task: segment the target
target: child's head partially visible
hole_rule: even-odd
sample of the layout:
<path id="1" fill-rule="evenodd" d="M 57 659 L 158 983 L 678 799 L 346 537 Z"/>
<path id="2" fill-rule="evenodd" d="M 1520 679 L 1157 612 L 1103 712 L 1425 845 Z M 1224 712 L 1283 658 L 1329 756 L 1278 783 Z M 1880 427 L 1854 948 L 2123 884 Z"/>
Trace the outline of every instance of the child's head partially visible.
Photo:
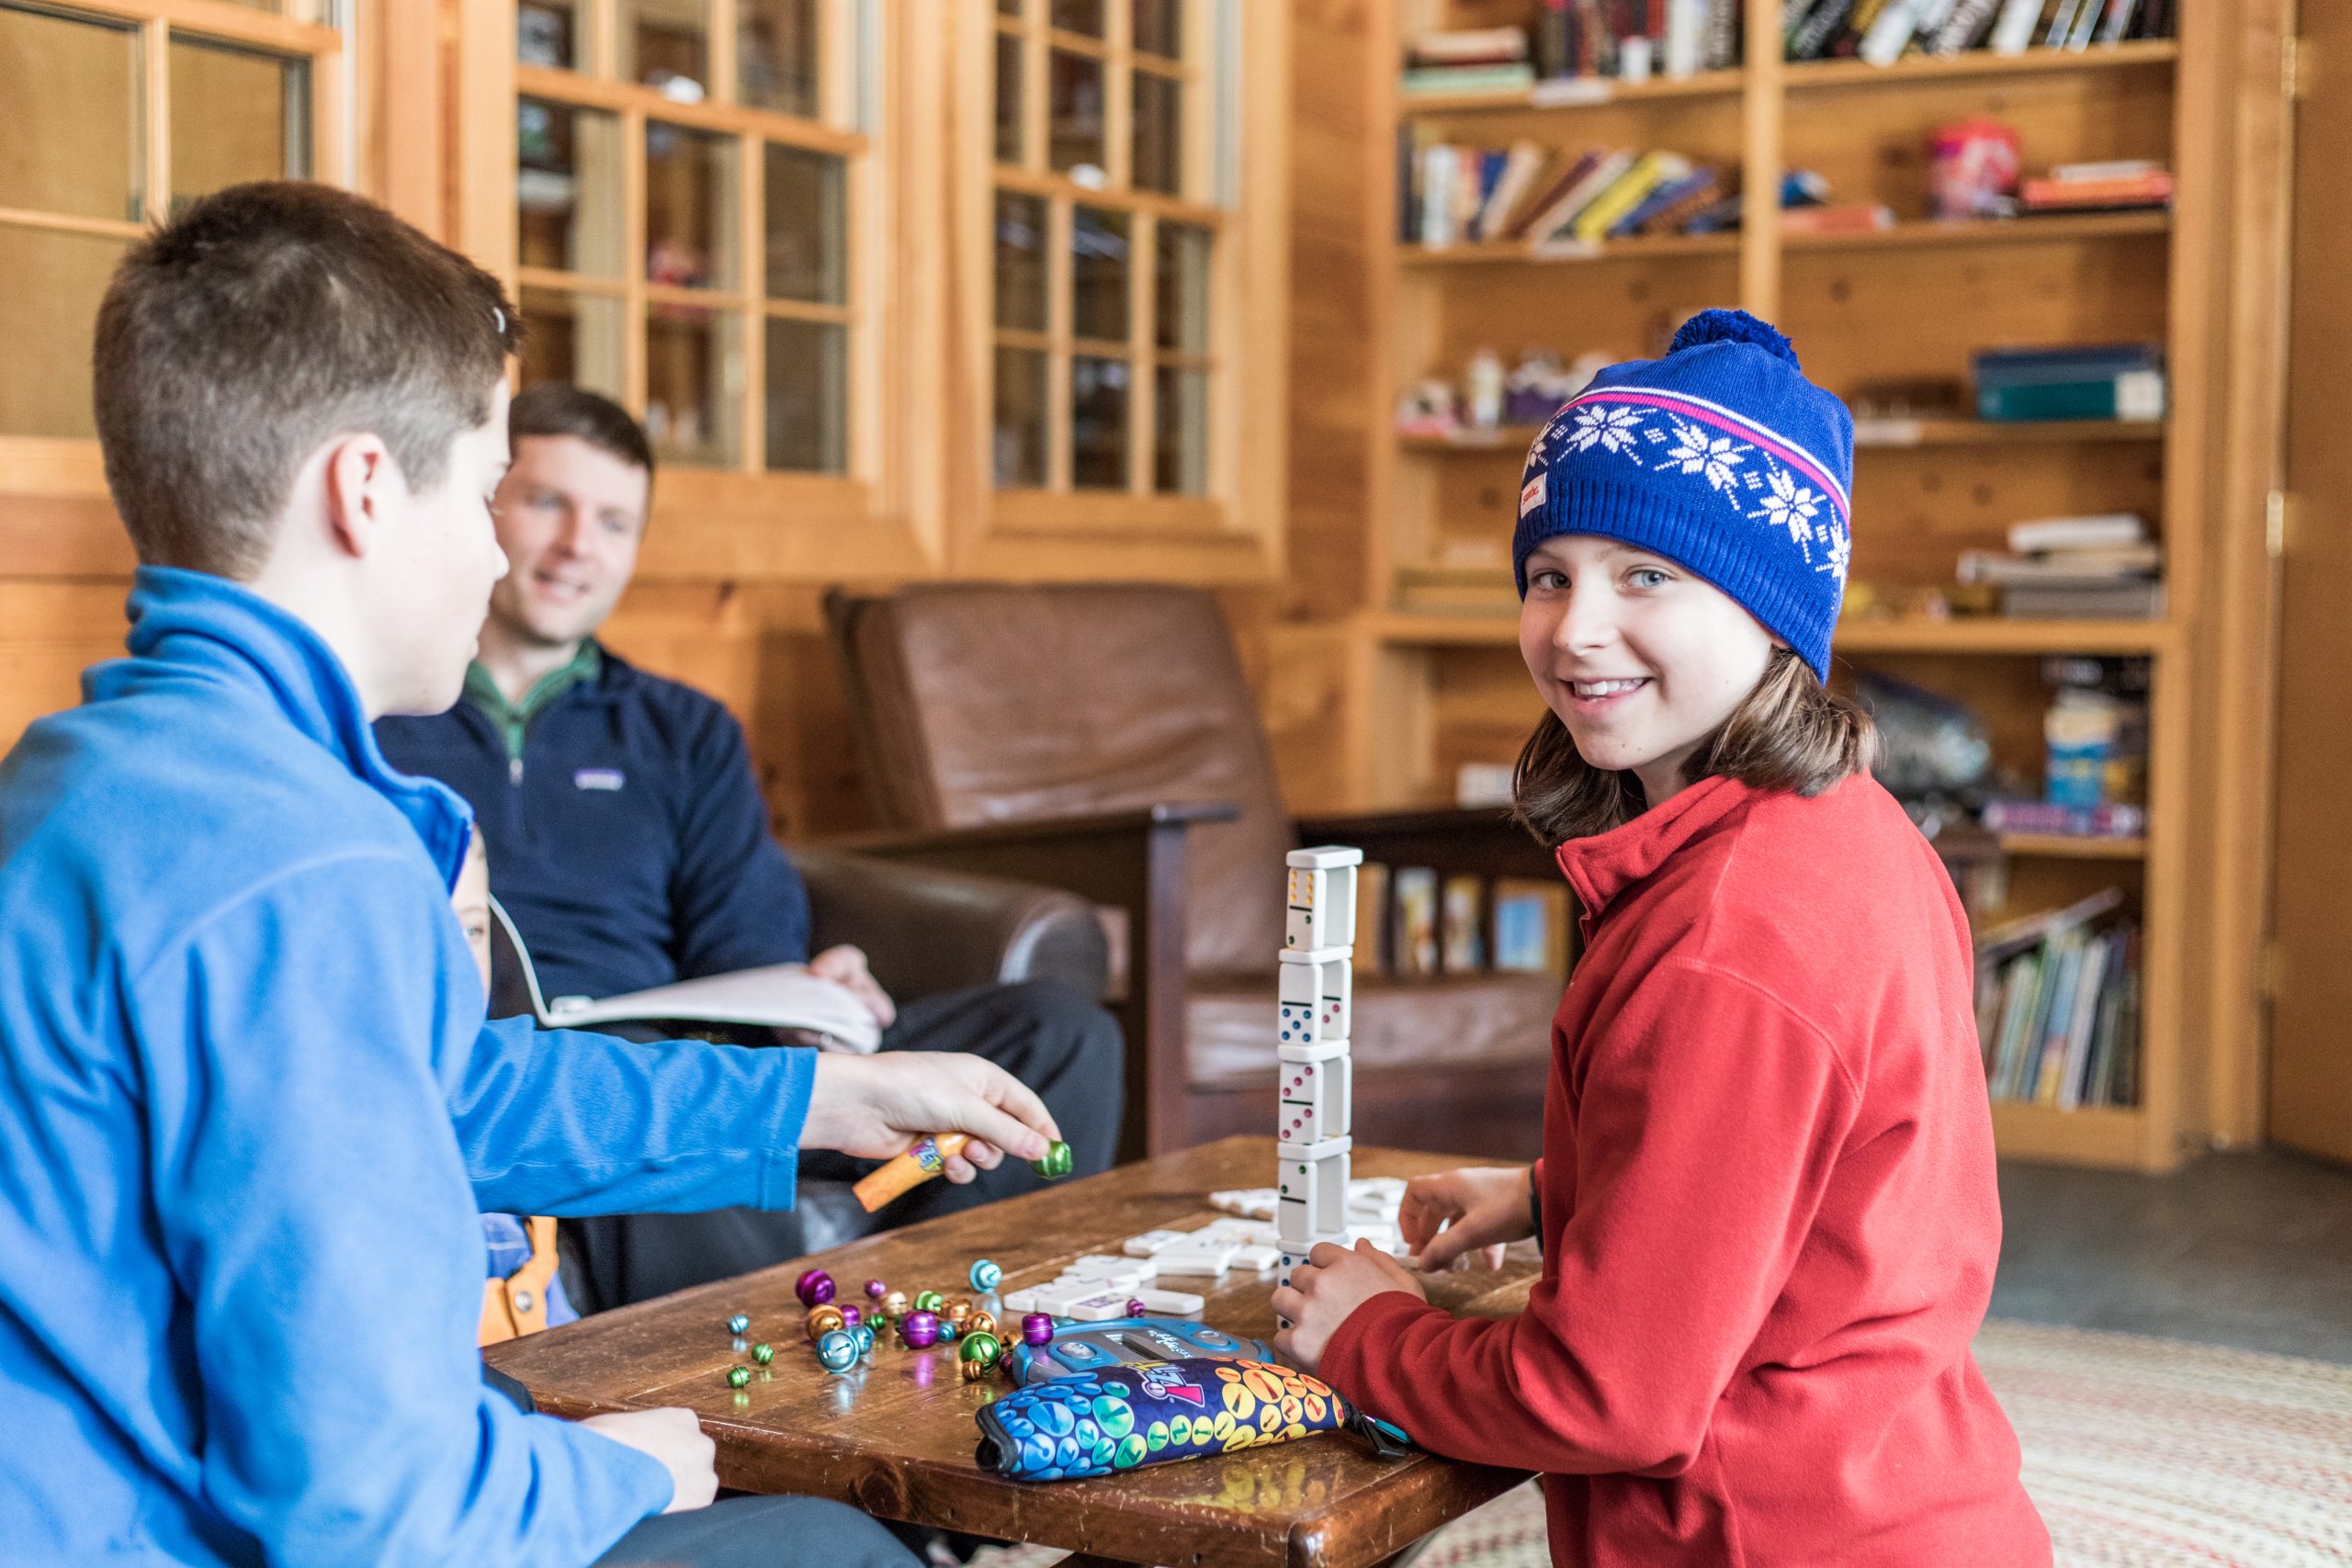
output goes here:
<path id="1" fill-rule="evenodd" d="M 1806 380 L 1785 337 L 1744 311 L 1705 310 L 1684 324 L 1665 358 L 1612 366 L 1553 417 L 1529 450 L 1512 553 L 1522 599 L 1521 650 L 1550 711 L 1519 758 L 1514 788 L 1519 817 L 1549 842 L 1584 836 L 1621 824 L 1702 776 L 1730 774 L 1756 786 L 1814 794 L 1870 765 L 1875 742 L 1868 716 L 1824 685 L 1850 551 L 1851 419 L 1841 401 Z"/>
<path id="2" fill-rule="evenodd" d="M 451 895 L 452 907 L 466 937 L 487 994 L 492 983 L 490 887 L 485 847 L 478 823 L 469 837 L 467 853 Z"/>
<path id="3" fill-rule="evenodd" d="M 109 488 L 142 563 L 203 571 L 244 583 L 308 622 L 341 657 L 370 715 L 440 711 L 457 698 L 492 583 L 505 568 L 490 523 L 489 500 L 506 464 L 504 362 L 520 342 L 519 324 L 497 281 L 367 199 L 320 184 L 267 182 L 232 186 L 203 199 L 131 250 L 115 274 L 97 318 L 94 402 Z"/>

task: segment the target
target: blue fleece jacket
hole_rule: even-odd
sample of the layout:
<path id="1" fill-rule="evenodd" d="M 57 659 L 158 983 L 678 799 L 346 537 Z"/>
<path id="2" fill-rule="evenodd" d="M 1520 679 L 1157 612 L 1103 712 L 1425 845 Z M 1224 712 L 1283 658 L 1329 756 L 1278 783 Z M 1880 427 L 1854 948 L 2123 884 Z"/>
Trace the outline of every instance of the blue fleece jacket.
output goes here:
<path id="1" fill-rule="evenodd" d="M 82 706 L 35 723 L 0 769 L 0 1561 L 30 1563 L 585 1564 L 671 1495 L 658 1463 L 586 1429 L 521 1412 L 481 1384 L 474 1342 L 485 1264 L 480 1209 L 567 1214 L 789 1204 L 814 1060 L 810 1052 L 625 1042 L 483 1021 L 484 995 L 447 899 L 468 829 L 465 806 L 440 785 L 393 773 L 377 751 L 355 690 L 333 652 L 300 621 L 222 579 L 144 569 L 130 598 L 130 658 L 90 671 Z"/>

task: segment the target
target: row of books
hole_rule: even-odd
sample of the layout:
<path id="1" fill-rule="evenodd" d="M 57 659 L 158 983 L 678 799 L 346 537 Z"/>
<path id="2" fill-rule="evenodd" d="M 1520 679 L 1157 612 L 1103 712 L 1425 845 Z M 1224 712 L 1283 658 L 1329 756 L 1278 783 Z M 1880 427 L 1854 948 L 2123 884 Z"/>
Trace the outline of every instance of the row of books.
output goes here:
<path id="1" fill-rule="evenodd" d="M 2162 546 L 2152 538 L 2145 518 L 2125 513 L 2023 523 L 2010 526 L 2006 551 L 1969 549 L 1959 557 L 1958 578 L 1962 584 L 1988 584 L 2000 590 L 2004 614 L 2045 618 L 2136 618 L 2163 613 Z"/>
<path id="2" fill-rule="evenodd" d="M 2125 160 L 2059 165 L 2044 176 L 2024 180 L 2018 190 L 2017 209 L 2020 214 L 2067 213 L 2160 209 L 2169 208 L 2176 186 L 2172 175 L 2160 163 L 2149 160 Z"/>
<path id="3" fill-rule="evenodd" d="M 1359 973 L 1419 976 L 1503 971 L 1549 974 L 1566 982 L 1569 900 L 1565 886 L 1555 881 L 1457 875 L 1443 877 L 1429 867 L 1396 867 L 1368 862 L 1359 873 L 1355 962 Z"/>
<path id="4" fill-rule="evenodd" d="M 2142 985 L 2140 930 L 2136 921 L 2116 915 L 2123 901 L 2120 890 L 2109 888 L 2066 908 L 2035 916 L 1985 934 L 1977 942 L 1976 1020 L 1989 1092 L 1995 1100 L 2035 1104 L 2064 1111 L 2086 1107 L 2134 1105 L 2138 1096 L 2138 1043 Z"/>
<path id="5" fill-rule="evenodd" d="M 1501 151 L 1438 143 L 1421 145 L 1407 165 L 1408 186 L 1402 208 L 1408 228 L 1407 241 L 1431 247 L 1482 241 L 1524 241 L 1534 246 L 1593 244 L 1609 238 L 1713 231 L 1737 222 L 1738 201 L 1727 192 L 1725 172 L 1668 151 L 1606 149 L 1555 152 L 1524 141 Z"/>
<path id="6" fill-rule="evenodd" d="M 1739 63 L 1741 0 L 1540 0 L 1533 28 L 1508 27 L 1450 30 L 1420 34 L 1408 44 L 1402 86 L 1408 96 L 1501 93 L 1533 89 L 1538 103 L 1545 101 L 1544 84 L 1643 81 L 1660 74 L 1676 79 Z M 1559 101 L 1576 101 L 1574 91 L 1561 94 Z"/>
<path id="7" fill-rule="evenodd" d="M 1783 10 L 1783 47 L 1791 60 L 1854 58 L 1886 66 L 1910 51 L 1947 57 L 1979 49 L 2013 55 L 2036 48 L 2086 50 L 2093 44 L 2172 36 L 2173 0 L 1790 0 Z"/>

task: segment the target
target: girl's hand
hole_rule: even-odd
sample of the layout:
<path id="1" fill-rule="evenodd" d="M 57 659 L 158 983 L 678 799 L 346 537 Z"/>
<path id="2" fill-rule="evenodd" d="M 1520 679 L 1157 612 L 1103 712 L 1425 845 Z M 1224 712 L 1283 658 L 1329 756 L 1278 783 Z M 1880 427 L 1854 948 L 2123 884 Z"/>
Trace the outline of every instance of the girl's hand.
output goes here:
<path id="1" fill-rule="evenodd" d="M 1482 1249 L 1484 1266 L 1491 1270 L 1502 1268 L 1504 1246 L 1533 1235 L 1531 1204 L 1532 1168 L 1463 1168 L 1430 1177 L 1416 1178 L 1408 1182 L 1399 1214 L 1399 1230 L 1406 1242 L 1416 1249 L 1416 1266 L 1425 1272 L 1440 1272 L 1474 1249 Z"/>
<path id="2" fill-rule="evenodd" d="M 1360 1241 L 1352 1251 L 1329 1242 L 1317 1244 L 1309 1255 L 1309 1262 L 1294 1269 L 1290 1283 L 1273 1292 L 1271 1303 L 1276 1314 L 1292 1325 L 1276 1336 L 1275 1347 L 1302 1370 L 1313 1373 L 1331 1336 L 1353 1311 L 1371 1296 L 1388 1292 L 1404 1292 L 1425 1303 L 1428 1297 L 1417 1279 L 1368 1241 Z"/>

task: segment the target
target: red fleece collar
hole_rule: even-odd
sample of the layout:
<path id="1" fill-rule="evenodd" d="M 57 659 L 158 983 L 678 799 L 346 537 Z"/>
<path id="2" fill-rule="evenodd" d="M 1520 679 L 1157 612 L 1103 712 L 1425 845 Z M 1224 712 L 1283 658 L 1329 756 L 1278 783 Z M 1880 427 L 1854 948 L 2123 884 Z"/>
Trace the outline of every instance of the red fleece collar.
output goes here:
<path id="1" fill-rule="evenodd" d="M 1734 777 L 1713 776 L 1690 785 L 1661 805 L 1607 832 L 1565 842 L 1555 850 L 1555 859 L 1589 920 L 1599 920 L 1614 899 L 1629 886 L 1655 874 L 1677 851 L 1742 807 L 1755 792 Z"/>

